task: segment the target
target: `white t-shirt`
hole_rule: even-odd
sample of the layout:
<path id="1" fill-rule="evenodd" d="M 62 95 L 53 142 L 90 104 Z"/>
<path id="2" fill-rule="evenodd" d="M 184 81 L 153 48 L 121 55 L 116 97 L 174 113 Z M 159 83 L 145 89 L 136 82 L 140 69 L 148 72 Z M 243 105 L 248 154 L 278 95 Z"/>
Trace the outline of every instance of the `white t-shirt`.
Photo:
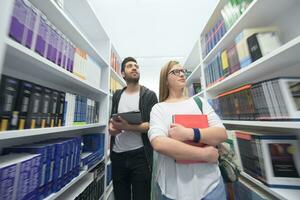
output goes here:
<path id="1" fill-rule="evenodd" d="M 132 150 L 137 149 L 143 146 L 142 138 L 141 137 L 141 133 L 136 132 L 123 131 L 123 132 L 118 134 L 115 138 L 115 143 L 113 147 L 113 151 L 118 153 Z M 118 109 L 118 113 L 134 111 L 139 111 L 139 92 L 134 93 L 132 94 L 128 94 L 124 91 L 121 96 L 119 103 Z"/>
<path id="2" fill-rule="evenodd" d="M 221 175 L 217 164 L 206 163 L 186 164 L 177 164 L 174 159 L 165 155 L 155 152 L 154 158 L 157 157 L 156 161 L 157 173 L 153 174 L 155 179 L 160 187 L 163 195 L 171 199 L 184 200 L 200 200 L 216 187 L 219 182 Z M 202 114 L 199 108 L 193 98 L 188 99 L 180 102 L 168 103 L 162 102 L 155 105 L 152 109 L 150 116 L 150 128 L 148 132 L 149 141 L 151 141 L 158 136 L 164 136 L 168 137 L 168 130 L 172 121 L 172 115 L 177 114 Z M 219 118 L 207 101 L 205 99 L 201 98 L 203 106 L 203 111 L 208 117 L 209 127 L 224 127 Z"/>

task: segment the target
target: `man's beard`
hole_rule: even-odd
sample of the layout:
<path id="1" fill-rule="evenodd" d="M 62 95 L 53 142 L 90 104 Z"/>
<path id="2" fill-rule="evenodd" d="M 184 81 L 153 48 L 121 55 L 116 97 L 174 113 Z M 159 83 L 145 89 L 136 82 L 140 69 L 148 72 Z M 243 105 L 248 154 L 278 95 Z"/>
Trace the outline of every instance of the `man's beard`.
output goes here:
<path id="1" fill-rule="evenodd" d="M 129 77 L 129 76 L 125 74 L 125 77 L 124 78 L 127 83 L 138 83 L 140 78 L 140 76 L 136 77 Z"/>

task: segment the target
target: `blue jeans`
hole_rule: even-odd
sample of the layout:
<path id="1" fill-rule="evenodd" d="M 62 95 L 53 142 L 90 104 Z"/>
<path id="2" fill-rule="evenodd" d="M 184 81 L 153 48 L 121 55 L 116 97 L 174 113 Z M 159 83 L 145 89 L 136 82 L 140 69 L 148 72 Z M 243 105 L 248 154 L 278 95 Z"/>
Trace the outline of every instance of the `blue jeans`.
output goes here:
<path id="1" fill-rule="evenodd" d="M 216 187 L 215 189 L 214 189 L 202 199 L 200 200 L 226 200 L 226 194 L 225 187 L 222 177 L 219 183 Z M 162 195 L 162 192 L 158 184 L 156 186 L 157 191 L 154 193 L 156 193 L 156 197 L 155 200 L 174 200 Z"/>

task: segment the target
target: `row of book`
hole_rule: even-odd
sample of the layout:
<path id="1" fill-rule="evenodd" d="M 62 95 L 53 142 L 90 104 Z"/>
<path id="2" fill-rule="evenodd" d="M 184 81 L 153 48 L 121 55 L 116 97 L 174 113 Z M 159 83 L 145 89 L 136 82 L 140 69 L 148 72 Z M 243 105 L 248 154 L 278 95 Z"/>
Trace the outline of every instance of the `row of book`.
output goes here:
<path id="1" fill-rule="evenodd" d="M 207 32 L 204 36 L 205 37 L 201 37 L 201 45 L 203 50 L 203 57 L 204 57 L 209 54 L 209 53 L 222 38 L 226 33 L 227 32 L 224 21 L 223 19 L 219 19 L 212 29 Z"/>
<path id="2" fill-rule="evenodd" d="M 97 87 L 98 88 L 100 87 L 101 67 L 99 67 L 97 63 L 84 51 L 80 49 L 78 47 L 75 49 L 74 64 L 73 71 L 72 71 L 74 75 L 78 76 L 80 79 L 85 80 L 86 80 L 91 84 Z"/>
<path id="3" fill-rule="evenodd" d="M 116 80 L 112 77 L 110 77 L 110 94 L 113 94 L 117 91 L 115 90 L 122 89 L 122 85 Z"/>
<path id="4" fill-rule="evenodd" d="M 111 49 L 110 65 L 113 70 L 119 75 L 121 76 L 121 61 L 117 53 L 112 50 Z"/>
<path id="5" fill-rule="evenodd" d="M 82 193 L 75 198 L 75 200 L 98 200 L 103 196 L 105 187 L 104 188 L 104 184 L 105 176 L 104 178 L 105 165 L 104 163 L 100 163 L 99 165 L 95 167 L 91 173 L 93 174 L 93 179 L 92 183 L 89 184 Z"/>
<path id="6" fill-rule="evenodd" d="M 0 172 L 1 176 L 0 183 L 0 199 L 42 199 L 58 191 L 71 181 L 71 180 L 79 175 L 80 170 L 88 170 L 102 160 L 104 153 L 104 133 L 96 133 L 94 134 L 88 134 L 81 137 L 66 138 L 54 139 L 31 144 L 22 145 L 4 148 L 0 157 L 1 162 L 0 167 Z M 83 158 L 82 155 L 89 153 L 90 156 Z M 104 166 L 98 167 L 99 168 L 104 172 Z"/>
<path id="7" fill-rule="evenodd" d="M 83 170 L 83 168 L 86 170 L 90 169 L 92 167 L 102 159 L 104 155 L 105 135 L 104 133 L 99 133 L 101 134 L 91 134 L 83 135 L 82 138 L 83 145 L 82 149 L 81 160 L 81 166 Z"/>
<path id="8" fill-rule="evenodd" d="M 188 90 L 189 96 L 193 96 L 201 92 L 202 90 L 201 84 L 200 82 L 197 82 L 193 83 L 188 86 Z"/>
<path id="9" fill-rule="evenodd" d="M 13 78 L 8 76 L 2 75 L 0 89 L 0 125 L 1 131 L 10 130 L 17 130 L 35 128 L 53 127 L 58 126 L 62 126 L 63 121 L 64 109 L 65 93 L 60 91 L 55 90 L 45 87 L 26 81 Z"/>
<path id="10" fill-rule="evenodd" d="M 57 127 L 65 125 L 73 125 L 95 123 L 99 122 L 99 104 L 98 102 L 79 95 L 75 95 L 56 90 L 33 83 L 28 81 L 16 79 L 10 76 L 2 75 L 0 87 L 0 131 L 30 129 L 36 128 Z"/>
<path id="11" fill-rule="evenodd" d="M 270 187 L 300 189 L 300 141 L 295 134 L 289 134 L 261 132 L 233 131 L 227 131 L 228 137 L 228 141 L 226 141 L 229 145 L 234 157 L 233 161 L 238 165 L 241 170 Z"/>
<path id="12" fill-rule="evenodd" d="M 99 122 L 99 102 L 80 95 L 73 94 L 69 93 L 66 93 L 65 104 L 66 110 L 65 108 L 64 123 L 65 126 L 76 125 L 83 125 L 88 124 L 95 123 Z"/>
<path id="13" fill-rule="evenodd" d="M 274 78 L 276 79 L 267 80 L 253 84 L 246 85 L 221 94 L 217 98 L 210 100 L 215 111 L 222 119 L 229 120 L 284 120 L 300 120 L 300 114 L 299 110 L 300 106 L 299 102 L 300 86 L 300 78 Z"/>
<path id="14" fill-rule="evenodd" d="M 206 79 L 206 84 L 208 87 L 222 80 L 228 76 L 241 69 L 247 66 L 253 62 L 266 55 L 282 45 L 278 36 L 278 29 L 275 27 L 259 27 L 255 28 L 244 29 L 235 39 L 235 41 L 230 44 L 229 47 L 220 52 L 205 66 L 204 71 Z"/>
<path id="15" fill-rule="evenodd" d="M 86 52 L 77 47 L 62 33 L 53 25 L 41 11 L 36 8 L 27 0 L 15 0 L 9 32 L 9 36 L 16 41 L 30 49 L 31 49 L 63 69 L 73 73 L 83 79 L 96 84 L 94 85 L 100 86 L 99 79 L 101 72 L 100 67 L 88 56 Z"/>
<path id="16" fill-rule="evenodd" d="M 0 157 L 1 161 L 1 166 L 0 170 L 2 174 L 0 183 L 1 187 L 1 193 L 0 195 L 1 199 L 40 199 L 44 198 L 52 193 L 57 192 L 74 178 L 79 175 L 80 167 L 80 159 L 81 137 L 76 137 L 74 138 L 56 139 L 44 141 L 37 143 L 4 148 L 3 153 L 4 155 Z"/>
<path id="17" fill-rule="evenodd" d="M 217 21 L 210 30 L 201 37 L 202 56 L 204 57 L 209 54 L 209 53 L 216 45 L 222 38 L 230 28 L 240 17 L 245 10 L 252 1 L 253 0 L 230 0 L 224 7 L 221 11 L 222 18 L 219 18 Z"/>

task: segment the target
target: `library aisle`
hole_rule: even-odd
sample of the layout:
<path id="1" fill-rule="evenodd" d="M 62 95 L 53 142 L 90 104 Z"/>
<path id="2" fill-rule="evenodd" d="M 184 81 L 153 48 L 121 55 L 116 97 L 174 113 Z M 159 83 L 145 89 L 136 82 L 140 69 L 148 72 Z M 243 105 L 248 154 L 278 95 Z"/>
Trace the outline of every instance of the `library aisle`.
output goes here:
<path id="1" fill-rule="evenodd" d="M 112 182 L 112 166 L 110 158 L 110 135 L 108 131 L 113 96 L 116 91 L 126 86 L 121 70 L 122 60 L 128 56 L 134 56 L 140 63 L 159 57 L 159 63 L 167 63 L 172 57 L 182 62 L 183 67 L 187 69 L 185 95 L 189 97 L 200 97 L 207 100 L 225 125 L 228 138 L 223 144 L 226 151 L 226 159 L 238 167 L 238 181 L 226 184 L 227 200 L 298 200 L 300 195 L 300 28 L 300 1 L 296 0 L 275 1 L 271 0 L 214 0 L 216 4 L 203 10 L 204 15 L 209 14 L 201 26 L 193 30 L 197 36 L 184 56 L 177 54 L 167 46 L 159 48 L 160 32 L 151 32 L 158 23 L 170 23 L 163 20 L 143 21 L 143 11 L 139 20 L 151 28 L 140 32 L 148 31 L 150 36 L 144 36 L 145 44 L 149 42 L 154 45 L 151 55 L 141 56 L 144 51 L 138 41 L 131 41 L 136 35 L 126 38 L 127 30 L 117 29 L 124 31 L 122 41 L 118 43 L 117 35 L 106 30 L 117 30 L 102 24 L 111 16 L 101 18 L 101 12 L 95 0 L 6 0 L 0 2 L 0 200 L 32 199 L 41 200 L 114 200 L 114 188 Z M 154 86 L 162 65 L 156 66 L 149 62 L 147 71 L 140 76 L 148 76 L 142 84 L 150 88 Z M 143 4 L 150 9 L 157 8 L 151 3 L 143 1 L 138 3 L 134 1 L 139 7 Z M 184 36 L 177 39 L 180 48 L 189 38 Z M 158 55 L 161 50 L 166 48 L 165 55 Z M 133 49 L 137 53 L 128 55 Z M 162 11 L 158 9 L 157 13 L 161 15 Z M 199 20 L 193 15 L 193 21 Z M 123 23 L 121 16 L 118 20 Z"/>

